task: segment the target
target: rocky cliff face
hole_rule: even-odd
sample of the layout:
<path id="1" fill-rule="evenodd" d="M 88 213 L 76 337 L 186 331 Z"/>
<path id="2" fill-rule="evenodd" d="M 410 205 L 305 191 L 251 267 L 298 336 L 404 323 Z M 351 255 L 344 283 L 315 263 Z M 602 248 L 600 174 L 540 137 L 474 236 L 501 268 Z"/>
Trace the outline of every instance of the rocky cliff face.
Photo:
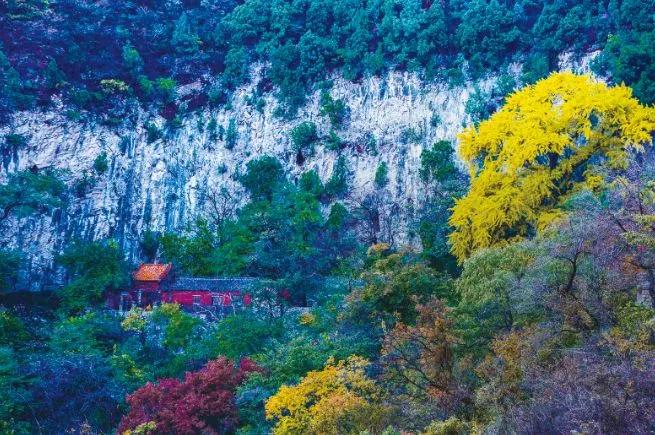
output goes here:
<path id="1" fill-rule="evenodd" d="M 23 286 L 34 290 L 55 284 L 60 280 L 52 259 L 72 239 L 114 238 L 126 252 L 130 261 L 138 261 L 140 236 L 144 230 L 163 231 L 181 231 L 197 217 L 210 211 L 216 193 L 223 187 L 230 193 L 235 207 L 247 199 L 235 179 L 249 160 L 265 154 L 276 156 L 294 178 L 313 168 L 324 181 L 331 175 L 338 154 L 317 143 L 314 153 L 300 160 L 291 148 L 289 131 L 304 119 L 315 122 L 322 137 L 326 137 L 331 128 L 328 119 L 320 114 L 318 93 L 312 96 L 293 120 L 283 120 L 273 115 L 277 103 L 272 96 L 266 96 L 263 110 L 248 103 L 255 87 L 253 83 L 238 90 L 229 110 L 205 111 L 186 118 L 177 129 L 166 128 L 164 119 L 145 112 L 139 113 L 135 128 L 106 127 L 97 123 L 71 121 L 58 110 L 41 113 L 18 113 L 11 124 L 0 129 L 0 138 L 9 133 L 21 134 L 29 140 L 19 149 L 5 149 L 0 172 L 0 179 L 14 171 L 32 167 L 57 167 L 68 171 L 69 183 L 76 184 L 79 195 L 72 197 L 67 210 L 58 210 L 46 217 L 15 220 L 5 227 L 11 246 L 21 248 L 28 256 Z M 341 153 L 347 158 L 350 175 L 351 193 L 346 203 L 353 208 L 372 192 L 377 195 L 380 212 L 379 238 L 397 243 L 415 243 L 409 231 L 413 210 L 417 210 L 425 196 L 425 188 L 418 176 L 421 151 L 440 139 L 454 140 L 458 131 L 468 122 L 464 106 L 474 86 L 452 87 L 438 83 L 426 83 L 410 73 L 390 73 L 386 76 L 366 79 L 358 84 L 335 78 L 332 96 L 344 100 L 350 111 L 347 121 L 336 133 L 348 144 Z M 380 161 L 388 165 L 389 184 L 381 191 L 373 181 Z M 238 129 L 235 146 L 228 150 L 225 133 L 232 119 Z M 93 161 L 103 152 L 107 156 L 108 170 L 100 175 L 93 170 Z M 164 136 L 154 140 L 147 130 L 147 124 L 156 125 Z M 477 84 L 483 89 L 491 88 L 493 79 Z"/>

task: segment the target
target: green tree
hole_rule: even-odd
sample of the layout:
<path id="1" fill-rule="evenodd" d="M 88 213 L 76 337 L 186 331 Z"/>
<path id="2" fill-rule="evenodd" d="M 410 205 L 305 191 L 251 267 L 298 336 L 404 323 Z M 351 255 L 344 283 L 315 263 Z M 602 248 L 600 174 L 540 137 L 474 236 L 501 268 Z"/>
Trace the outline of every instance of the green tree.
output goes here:
<path id="1" fill-rule="evenodd" d="M 363 272 L 361 277 L 364 282 L 364 286 L 354 292 L 351 302 L 351 309 L 361 313 L 356 316 L 368 316 L 373 320 L 380 317 L 389 320 L 393 320 L 395 315 L 403 323 L 413 323 L 416 316 L 415 307 L 417 303 L 425 303 L 433 296 L 446 299 L 453 299 L 451 283 L 447 276 L 432 269 L 410 252 L 384 254 L 372 263 L 370 267 Z"/>
<path id="2" fill-rule="evenodd" d="M 16 316 L 7 310 L 2 309 L 0 312 L 0 346 L 9 346 L 13 348 L 16 348 L 22 345 L 30 338 L 23 322 Z"/>
<path id="3" fill-rule="evenodd" d="M 276 158 L 269 156 L 262 156 L 247 163 L 246 168 L 246 173 L 241 176 L 239 180 L 244 187 L 248 190 L 252 200 L 271 200 L 274 191 L 282 182 L 284 177 L 282 167 L 280 163 Z"/>
<path id="4" fill-rule="evenodd" d="M 139 77 L 143 69 L 144 64 L 142 59 L 137 49 L 132 46 L 132 45 L 128 43 L 123 46 L 122 55 L 123 63 L 130 73 L 135 78 Z"/>
<path id="5" fill-rule="evenodd" d="M 424 204 L 418 211 L 417 218 L 414 228 L 420 239 L 423 250 L 422 254 L 434 268 L 456 274 L 458 272 L 455 258 L 451 255 L 447 237 L 452 230 L 448 223 L 448 219 L 456 199 L 463 195 L 467 186 L 466 176 L 457 169 L 455 162 L 455 158 L 452 144 L 448 141 L 439 141 L 430 148 L 424 149 L 421 154 L 421 165 L 419 169 L 419 176 L 426 185 L 427 194 Z"/>
<path id="6" fill-rule="evenodd" d="M 99 174 L 104 174 L 108 169 L 108 164 L 107 153 L 103 152 L 98 155 L 94 161 L 93 167 L 95 171 Z"/>
<path id="7" fill-rule="evenodd" d="M 388 183 L 388 170 L 386 162 L 381 162 L 378 166 L 375 173 L 375 183 L 378 188 L 384 188 Z"/>
<path id="8" fill-rule="evenodd" d="M 313 151 L 313 144 L 318 140 L 317 127 L 312 121 L 303 121 L 291 130 L 290 136 L 294 150 L 301 152 L 305 151 L 311 154 Z"/>
<path id="9" fill-rule="evenodd" d="M 172 34 L 171 45 L 178 53 L 185 54 L 192 54 L 198 51 L 201 41 L 198 36 L 193 30 L 193 26 L 188 14 L 184 12 L 175 22 L 174 29 Z"/>
<path id="10" fill-rule="evenodd" d="M 330 197 L 336 197 L 340 198 L 344 196 L 348 193 L 349 187 L 350 172 L 348 167 L 346 158 L 343 156 L 339 156 L 334 165 L 332 173 L 325 185 L 325 192 Z"/>
<path id="11" fill-rule="evenodd" d="M 322 182 L 316 170 L 312 169 L 312 170 L 305 172 L 300 176 L 299 183 L 299 187 L 304 191 L 310 193 L 316 197 L 320 197 L 324 191 L 324 187 Z"/>
<path id="12" fill-rule="evenodd" d="M 159 325 L 163 333 L 163 344 L 172 351 L 177 352 L 181 351 L 188 347 L 195 336 L 196 329 L 201 323 L 199 319 L 183 312 L 178 304 L 162 304 L 153 310 L 151 316 L 151 321 L 155 324 Z"/>
<path id="13" fill-rule="evenodd" d="M 211 276 L 215 274 L 215 268 L 211 254 L 217 243 L 217 236 L 213 228 L 209 225 L 207 221 L 201 219 L 196 221 L 195 225 L 190 233 L 186 235 L 170 232 L 162 234 L 160 238 L 161 253 L 163 260 L 172 262 L 180 269 L 194 276 Z"/>
<path id="14" fill-rule="evenodd" d="M 4 119 L 12 111 L 18 109 L 27 109 L 33 104 L 34 98 L 27 93 L 23 82 L 18 72 L 13 68 L 4 52 L 0 48 L 0 119 Z"/>
<path id="15" fill-rule="evenodd" d="M 340 126 L 347 116 L 348 112 L 348 108 L 343 100 L 339 99 L 335 100 L 328 91 L 322 91 L 320 99 L 320 114 L 328 117 L 333 127 L 336 128 Z"/>
<path id="16" fill-rule="evenodd" d="M 99 241 L 95 242 L 78 242 L 71 245 L 57 258 L 57 262 L 66 269 L 69 282 L 59 293 L 62 300 L 62 308 L 69 313 L 80 313 L 101 302 L 104 292 L 111 290 L 118 290 L 127 283 L 127 269 L 121 252 L 117 244 L 112 241 Z"/>
<path id="17" fill-rule="evenodd" d="M 602 71 L 606 70 L 611 73 L 612 79 L 615 83 L 624 83 L 632 87 L 636 97 L 645 104 L 652 104 L 655 100 L 655 31 L 641 33 L 637 35 L 621 33 L 609 37 L 596 68 Z"/>
<path id="18" fill-rule="evenodd" d="M 31 405 L 31 397 L 29 389 L 29 382 L 19 369 L 19 361 L 15 352 L 9 347 L 0 346 L 0 395 L 3 399 L 0 402 L 0 430 L 10 433 L 30 433 L 31 427 L 28 423 L 20 418 L 27 411 Z"/>
<path id="19" fill-rule="evenodd" d="M 228 123 L 228 126 L 226 130 L 226 134 L 225 138 L 226 148 L 229 150 L 233 149 L 237 143 L 239 136 L 238 130 L 235 119 L 231 118 Z"/>
<path id="20" fill-rule="evenodd" d="M 0 185 L 0 224 L 7 220 L 12 214 L 18 217 L 36 213 L 45 213 L 55 208 L 61 207 L 64 202 L 66 190 L 65 186 L 56 173 L 45 171 L 34 172 L 28 170 L 12 173 L 5 184 Z"/>
<path id="21" fill-rule="evenodd" d="M 18 251 L 4 249 L 0 249 L 0 294 L 12 291 L 14 290 L 18 280 L 21 260 L 21 255 Z"/>
<path id="22" fill-rule="evenodd" d="M 460 301 L 455 312 L 457 319 L 457 328 L 460 332 L 464 341 L 463 345 L 473 352 L 483 352 L 497 333 L 510 331 L 527 318 L 521 311 L 530 295 L 524 301 L 520 299 L 521 293 L 516 290 L 522 286 L 530 265 L 536 253 L 524 246 L 511 245 L 503 248 L 494 248 L 482 250 L 464 263 L 462 273 L 456 282 L 456 290 Z"/>
<path id="23" fill-rule="evenodd" d="M 269 341 L 273 339 L 281 337 L 283 330 L 281 322 L 276 320 L 272 322 L 267 322 L 249 312 L 244 314 L 238 314 L 229 316 L 219 322 L 211 336 L 211 343 L 212 355 L 216 356 L 221 355 L 236 360 L 259 353 L 266 348 Z"/>

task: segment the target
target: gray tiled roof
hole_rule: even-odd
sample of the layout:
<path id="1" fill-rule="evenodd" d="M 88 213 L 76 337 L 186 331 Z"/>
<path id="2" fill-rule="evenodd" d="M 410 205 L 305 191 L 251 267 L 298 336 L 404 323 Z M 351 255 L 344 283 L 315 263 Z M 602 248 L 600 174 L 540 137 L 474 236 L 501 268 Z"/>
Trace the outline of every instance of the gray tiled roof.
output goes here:
<path id="1" fill-rule="evenodd" d="M 177 291 L 190 290 L 196 290 L 222 292 L 229 291 L 239 291 L 247 289 L 252 286 L 256 280 L 253 278 L 242 277 L 238 278 L 203 278 L 182 277 L 175 279 L 175 281 L 164 286 L 163 290 L 173 290 Z"/>

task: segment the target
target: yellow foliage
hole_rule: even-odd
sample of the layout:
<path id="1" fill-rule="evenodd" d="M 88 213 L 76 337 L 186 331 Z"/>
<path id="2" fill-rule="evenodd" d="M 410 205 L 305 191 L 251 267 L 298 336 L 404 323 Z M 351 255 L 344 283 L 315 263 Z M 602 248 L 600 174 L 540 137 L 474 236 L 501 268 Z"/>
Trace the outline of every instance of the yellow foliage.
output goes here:
<path id="1" fill-rule="evenodd" d="M 307 312 L 300 315 L 298 320 L 300 325 L 306 326 L 310 326 L 316 322 L 316 318 L 314 314 Z"/>
<path id="2" fill-rule="evenodd" d="M 380 242 L 381 243 L 377 243 L 370 246 L 367 251 L 367 255 L 372 256 L 378 256 L 387 253 L 390 249 L 390 245 L 386 243 Z"/>
<path id="3" fill-rule="evenodd" d="M 110 94 L 115 93 L 124 93 L 129 91 L 130 87 L 124 81 L 116 79 L 105 79 L 100 81 L 101 89 L 102 87 L 103 92 Z"/>
<path id="4" fill-rule="evenodd" d="M 366 430 L 377 431 L 382 428 L 385 417 L 384 409 L 379 403 L 380 390 L 373 381 L 366 376 L 365 372 L 368 362 L 360 357 L 352 356 L 346 360 L 335 363 L 330 359 L 323 370 L 310 372 L 295 386 L 282 386 L 275 395 L 269 398 L 265 406 L 267 420 L 277 420 L 274 430 L 274 434 L 338 434 L 359 433 Z"/>
<path id="5" fill-rule="evenodd" d="M 450 236 L 451 250 L 461 263 L 477 249 L 505 244 L 522 238 L 549 224 L 561 215 L 559 207 L 568 196 L 582 188 L 598 188 L 602 180 L 596 165 L 602 164 L 612 169 L 625 169 L 630 152 L 643 150 L 645 144 L 651 143 L 655 125 L 655 108 L 642 106 L 633 96 L 631 89 L 624 86 L 610 87 L 589 77 L 566 72 L 554 74 L 511 95 L 504 106 L 489 119 L 478 126 L 465 129 L 459 136 L 461 157 L 466 161 L 470 169 L 471 185 L 469 193 L 455 203 L 450 223 L 454 229 Z"/>
<path id="6" fill-rule="evenodd" d="M 123 435 L 146 435 L 150 434 L 155 433 L 156 429 L 156 423 L 152 421 L 143 423 L 138 426 L 133 430 L 127 430 L 123 432 Z"/>
<path id="7" fill-rule="evenodd" d="M 137 307 L 133 307 L 126 315 L 124 319 L 121 323 L 122 328 L 126 331 L 131 331 L 140 332 L 144 330 L 146 323 L 145 311 Z"/>

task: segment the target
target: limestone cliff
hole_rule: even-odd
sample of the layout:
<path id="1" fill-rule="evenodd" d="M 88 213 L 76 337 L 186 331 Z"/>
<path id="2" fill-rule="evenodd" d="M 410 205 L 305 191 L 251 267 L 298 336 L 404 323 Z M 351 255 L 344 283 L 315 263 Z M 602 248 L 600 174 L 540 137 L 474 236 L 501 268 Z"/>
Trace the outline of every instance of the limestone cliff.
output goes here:
<path id="1" fill-rule="evenodd" d="M 46 217 L 14 220 L 3 228 L 11 245 L 24 251 L 28 259 L 22 286 L 35 289 L 55 284 L 59 281 L 52 259 L 71 239 L 113 238 L 121 245 L 130 261 L 138 261 L 140 235 L 147 228 L 157 231 L 181 231 L 198 216 L 205 214 L 211 206 L 211 197 L 223 186 L 231 193 L 235 206 L 247 200 L 235 178 L 249 160 L 265 154 L 276 156 L 293 177 L 314 168 L 324 181 L 330 176 L 338 154 L 317 143 L 314 154 L 298 159 L 290 144 L 289 131 L 304 119 L 315 122 L 322 137 L 327 137 L 330 127 L 328 119 L 320 114 L 318 93 L 312 95 L 293 120 L 284 120 L 274 116 L 276 102 L 272 95 L 265 96 L 265 106 L 258 108 L 249 103 L 255 83 L 237 90 L 229 109 L 200 112 L 185 118 L 179 128 L 166 127 L 164 118 L 141 111 L 133 128 L 108 127 L 96 122 L 73 121 L 66 117 L 63 109 L 44 112 L 17 113 L 10 124 L 0 128 L 0 137 L 12 132 L 27 137 L 27 144 L 17 149 L 4 149 L 0 178 L 14 171 L 31 167 L 56 167 L 68 171 L 67 181 L 78 186 L 66 210 L 58 210 Z M 451 87 L 442 83 L 426 83 L 413 74 L 393 72 L 384 77 L 367 78 L 358 83 L 335 78 L 332 96 L 343 100 L 349 109 L 348 119 L 337 132 L 347 145 L 341 153 L 349 161 L 351 193 L 346 203 L 353 208 L 374 191 L 380 199 L 380 239 L 401 243 L 416 242 L 408 231 L 414 211 L 420 206 L 426 190 L 418 176 L 421 151 L 440 139 L 455 139 L 457 132 L 468 122 L 464 107 L 474 85 Z M 387 162 L 390 182 L 382 191 L 375 186 L 374 177 L 379 162 Z M 215 133 L 227 130 L 231 119 L 236 124 L 238 135 L 235 146 L 228 150 L 225 134 Z M 94 173 L 93 162 L 100 153 L 107 153 L 108 170 L 101 174 Z M 159 139 L 148 138 L 147 124 L 156 125 L 163 134 Z M 488 90 L 495 80 L 491 79 L 477 85 Z"/>

